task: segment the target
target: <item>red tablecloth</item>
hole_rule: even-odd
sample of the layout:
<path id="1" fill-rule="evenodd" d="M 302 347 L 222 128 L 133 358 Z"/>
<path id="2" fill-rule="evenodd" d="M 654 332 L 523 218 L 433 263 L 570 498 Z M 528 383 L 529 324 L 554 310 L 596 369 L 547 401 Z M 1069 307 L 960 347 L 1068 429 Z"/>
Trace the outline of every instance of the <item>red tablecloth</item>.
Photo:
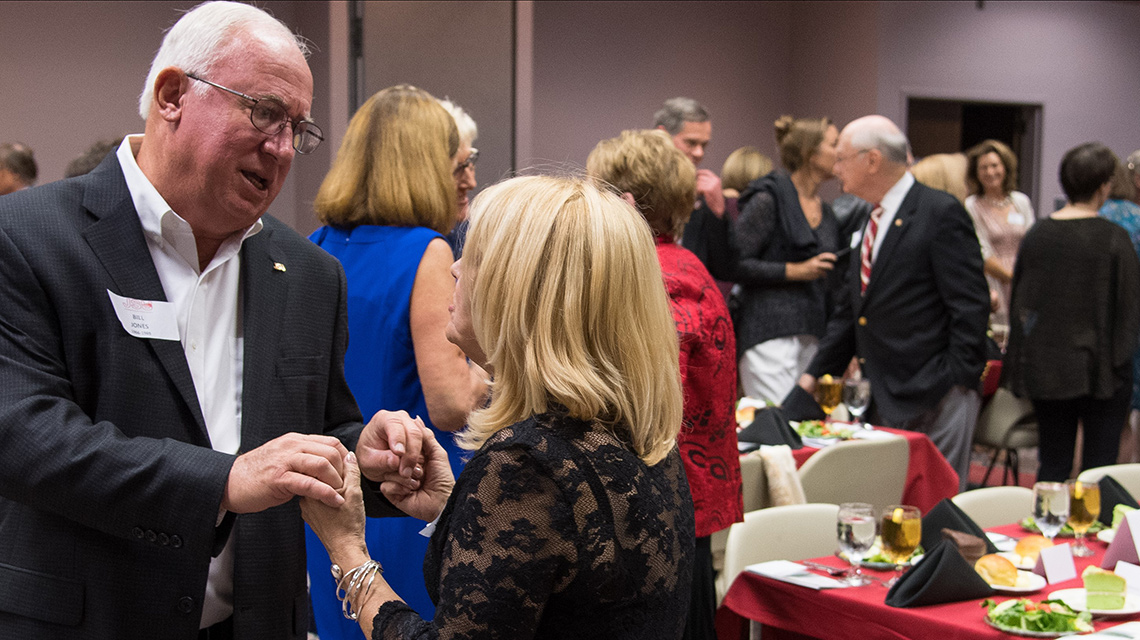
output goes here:
<path id="1" fill-rule="evenodd" d="M 903 504 L 917 506 L 922 513 L 926 513 L 944 498 L 951 498 L 958 493 L 959 481 L 958 475 L 926 435 L 915 432 L 891 429 L 884 427 L 875 427 L 875 429 L 903 436 L 907 439 L 909 446 L 909 459 L 906 482 L 902 499 Z M 820 450 L 806 445 L 792 452 L 798 469 L 812 455 Z"/>
<path id="2" fill-rule="evenodd" d="M 733 582 L 717 614 L 718 640 L 747 639 L 748 619 L 764 624 L 763 640 L 811 637 L 831 640 L 909 639 L 920 640 L 1009 640 L 1011 636 L 986 625 L 980 600 L 913 608 L 896 608 L 885 605 L 887 589 L 877 583 L 862 587 L 817 591 L 744 572 Z M 1088 544 L 1096 553 L 1092 558 L 1075 558 L 1078 576 L 1087 565 L 1100 562 L 1107 545 L 1092 538 Z M 1056 590 L 1083 586 L 1079 578 L 1048 586 L 1039 592 L 1022 596 L 1040 601 Z M 1140 618 L 1139 614 L 1129 617 L 1093 620 L 1097 630 Z M 1016 524 L 993 529 L 1015 537 L 1029 535 Z M 847 566 L 842 560 L 829 555 L 816 561 L 838 567 Z M 871 575 L 887 578 L 891 572 L 866 571 Z M 1016 596 L 999 596 L 993 598 L 999 602 Z"/>

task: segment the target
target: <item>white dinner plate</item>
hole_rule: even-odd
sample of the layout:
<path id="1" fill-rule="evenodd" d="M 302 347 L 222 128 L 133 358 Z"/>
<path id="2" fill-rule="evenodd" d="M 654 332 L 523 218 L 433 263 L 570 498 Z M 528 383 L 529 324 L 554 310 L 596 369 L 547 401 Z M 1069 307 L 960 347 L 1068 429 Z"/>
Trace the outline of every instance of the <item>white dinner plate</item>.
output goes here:
<path id="1" fill-rule="evenodd" d="M 997 593 L 1014 594 L 1026 594 L 1035 592 L 1041 590 L 1048 584 L 1044 577 L 1029 571 L 1018 570 L 1017 581 L 1014 586 L 990 585 Z"/>
<path id="2" fill-rule="evenodd" d="M 1097 539 L 1107 544 L 1111 544 L 1113 541 L 1116 534 L 1116 529 L 1106 529 L 1101 531 L 1096 534 Z"/>
<path id="3" fill-rule="evenodd" d="M 1024 557 L 1012 552 L 1000 552 L 996 554 L 1007 559 L 1012 563 L 1020 570 L 1030 571 L 1036 566 L 1036 561 L 1031 557 Z"/>
<path id="4" fill-rule="evenodd" d="M 1125 605 L 1122 609 L 1110 610 L 1088 609 L 1086 601 L 1086 590 L 1082 588 L 1073 588 L 1055 591 L 1049 594 L 1049 599 L 1060 600 L 1072 609 L 1078 611 L 1088 611 L 1095 616 L 1113 617 L 1131 615 L 1140 612 L 1140 595 L 1126 593 Z"/>

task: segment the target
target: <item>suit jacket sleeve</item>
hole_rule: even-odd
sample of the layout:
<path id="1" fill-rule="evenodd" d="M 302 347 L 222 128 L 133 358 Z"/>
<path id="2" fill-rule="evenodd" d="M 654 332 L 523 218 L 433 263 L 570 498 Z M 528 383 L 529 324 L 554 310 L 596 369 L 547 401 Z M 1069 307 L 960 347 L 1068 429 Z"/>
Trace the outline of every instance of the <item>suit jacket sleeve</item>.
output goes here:
<path id="1" fill-rule="evenodd" d="M 984 277 L 982 253 L 972 222 L 967 212 L 957 201 L 947 200 L 947 206 L 940 211 L 933 212 L 933 219 L 937 221 L 935 239 L 930 244 L 932 273 L 948 314 L 948 343 L 945 352 L 945 366 L 953 384 L 973 388 L 978 385 L 985 361 L 985 342 L 989 311 L 988 286 Z"/>

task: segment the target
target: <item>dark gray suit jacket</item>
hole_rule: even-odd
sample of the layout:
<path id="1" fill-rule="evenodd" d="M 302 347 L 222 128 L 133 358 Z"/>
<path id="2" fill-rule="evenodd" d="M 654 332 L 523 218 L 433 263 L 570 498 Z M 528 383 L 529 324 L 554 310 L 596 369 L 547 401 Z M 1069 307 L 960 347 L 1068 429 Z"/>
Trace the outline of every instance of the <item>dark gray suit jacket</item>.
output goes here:
<path id="1" fill-rule="evenodd" d="M 166 299 L 117 160 L 113 154 L 91 174 L 0 197 L 0 638 L 195 639 L 211 556 L 221 549 L 215 522 L 233 456 L 212 450 L 180 342 L 136 338 L 125 332 L 112 307 L 106 290 L 145 301 Z M 342 374 L 347 337 L 345 279 L 338 262 L 275 219 L 266 217 L 263 230 L 243 243 L 241 271 L 244 366 L 241 449 L 245 452 L 289 431 L 337 435 L 352 450 L 361 429 L 361 416 Z M 296 500 L 260 513 L 228 517 L 235 543 L 234 591 L 236 632 L 239 638 L 304 638 L 308 621 L 302 520 Z"/>
<path id="2" fill-rule="evenodd" d="M 915 183 L 905 196 L 886 235 L 872 269 L 869 285 L 864 295 L 860 293 L 860 256 L 853 250 L 844 294 L 839 296 L 837 308 L 808 372 L 817 377 L 825 373 L 841 375 L 853 355 L 858 355 L 865 375 L 871 380 L 874 406 L 887 425 L 899 425 L 933 408 L 954 385 L 977 388 L 985 362 L 985 340 L 989 311 L 989 299 L 980 248 L 971 220 L 962 205 L 950 194 Z"/>

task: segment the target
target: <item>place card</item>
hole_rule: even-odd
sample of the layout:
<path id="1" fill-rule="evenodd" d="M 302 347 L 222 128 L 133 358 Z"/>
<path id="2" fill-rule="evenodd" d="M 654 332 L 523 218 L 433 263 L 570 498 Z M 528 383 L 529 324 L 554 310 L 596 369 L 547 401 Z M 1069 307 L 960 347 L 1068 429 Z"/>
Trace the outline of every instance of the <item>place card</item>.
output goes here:
<path id="1" fill-rule="evenodd" d="M 1119 561 L 1113 570 L 1117 575 L 1125 579 L 1128 591 L 1134 593 L 1140 594 L 1140 566 L 1124 561 Z"/>
<path id="2" fill-rule="evenodd" d="M 1102 560 L 1101 568 L 1109 569 L 1122 561 L 1136 564 L 1140 564 L 1137 550 L 1140 546 L 1140 510 L 1126 514 L 1104 556 Z"/>
<path id="3" fill-rule="evenodd" d="M 1076 578 L 1077 574 L 1070 544 L 1066 543 L 1042 549 L 1037 564 L 1032 572 L 1044 576 L 1049 584 L 1055 584 Z"/>

